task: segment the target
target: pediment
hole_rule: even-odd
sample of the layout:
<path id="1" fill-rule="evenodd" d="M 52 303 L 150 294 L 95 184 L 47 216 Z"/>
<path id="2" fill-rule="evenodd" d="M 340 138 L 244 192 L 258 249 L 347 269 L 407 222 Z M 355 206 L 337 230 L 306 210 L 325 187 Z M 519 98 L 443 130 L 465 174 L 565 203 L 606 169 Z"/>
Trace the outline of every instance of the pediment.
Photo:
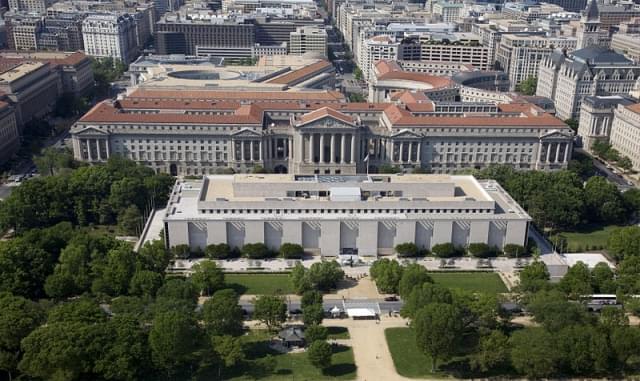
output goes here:
<path id="1" fill-rule="evenodd" d="M 573 137 L 571 134 L 564 133 L 558 130 L 553 130 L 541 136 L 541 139 L 546 140 L 560 139 L 564 140 L 569 139 Z"/>
<path id="2" fill-rule="evenodd" d="M 328 115 L 311 121 L 297 124 L 298 129 L 313 129 L 317 128 L 328 129 L 353 129 L 356 127 L 355 124 L 349 123 L 337 118 Z"/>
<path id="3" fill-rule="evenodd" d="M 407 129 L 403 129 L 392 135 L 392 137 L 396 139 L 398 138 L 403 139 L 403 138 L 410 139 L 419 139 L 423 137 L 412 131 Z"/>
<path id="4" fill-rule="evenodd" d="M 245 138 L 243 137 L 250 138 L 256 138 L 261 137 L 261 134 L 254 131 L 250 129 L 245 128 L 233 133 L 232 136 L 235 138 Z"/>
<path id="5" fill-rule="evenodd" d="M 110 132 L 102 130 L 94 126 L 86 126 L 81 128 L 74 132 L 73 131 L 73 135 L 81 137 L 82 136 L 94 136 L 98 135 L 103 136 L 108 136 Z"/>

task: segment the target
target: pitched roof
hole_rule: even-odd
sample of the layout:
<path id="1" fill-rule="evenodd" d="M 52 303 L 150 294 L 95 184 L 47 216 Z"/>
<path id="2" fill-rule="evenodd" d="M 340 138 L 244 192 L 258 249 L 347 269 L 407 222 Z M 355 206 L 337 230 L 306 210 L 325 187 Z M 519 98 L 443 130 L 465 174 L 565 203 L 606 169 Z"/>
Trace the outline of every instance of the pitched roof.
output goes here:
<path id="1" fill-rule="evenodd" d="M 597 2 L 596 0 L 591 0 L 586 11 L 586 17 L 588 21 L 594 21 L 599 19 L 599 12 Z"/>
<path id="2" fill-rule="evenodd" d="M 332 67 L 332 64 L 328 61 L 322 60 L 315 63 L 301 68 L 293 71 L 288 72 L 273 79 L 267 81 L 267 83 L 280 84 L 293 85 L 302 80 L 310 75 L 314 74 L 318 74 Z"/>
<path id="3" fill-rule="evenodd" d="M 330 117 L 351 125 L 355 125 L 355 119 L 352 117 L 328 107 L 323 107 L 303 115 L 298 118 L 299 125 L 303 125 L 311 122 L 317 120 L 321 119 L 325 117 Z"/>
<path id="4" fill-rule="evenodd" d="M 637 104 L 634 104 L 626 106 L 627 109 L 635 113 L 640 114 L 640 103 L 635 103 Z"/>
<path id="5" fill-rule="evenodd" d="M 165 124 L 229 124 L 236 125 L 249 124 L 251 125 L 262 124 L 263 120 L 263 110 L 255 105 L 245 105 L 241 106 L 232 114 L 219 115 L 215 114 L 189 114 L 182 112 L 159 112 L 153 113 L 125 112 L 119 106 L 117 102 L 103 101 L 96 105 L 79 120 L 79 122 L 90 123 L 142 123 Z"/>
<path id="6" fill-rule="evenodd" d="M 249 101 L 253 100 L 260 101 L 301 101 L 336 102 L 345 101 L 344 95 L 338 91 L 275 91 L 236 91 L 214 90 L 192 90 L 188 91 L 180 90 L 152 89 L 146 88 L 138 88 L 126 97 L 131 98 L 142 98 L 151 100 L 158 99 L 176 99 L 185 100 L 189 99 L 202 100 L 212 100 L 225 101 L 234 100 L 238 101 L 243 100 Z"/>

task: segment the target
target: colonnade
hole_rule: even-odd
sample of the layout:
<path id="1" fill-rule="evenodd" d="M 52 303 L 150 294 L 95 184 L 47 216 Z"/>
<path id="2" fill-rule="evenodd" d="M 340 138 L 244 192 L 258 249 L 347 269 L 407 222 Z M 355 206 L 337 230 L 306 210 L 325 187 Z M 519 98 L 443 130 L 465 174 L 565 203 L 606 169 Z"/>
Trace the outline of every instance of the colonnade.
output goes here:
<path id="1" fill-rule="evenodd" d="M 261 140 L 241 140 L 235 141 L 232 145 L 232 157 L 237 161 L 263 161 L 262 148 L 263 148 Z M 247 153 L 247 148 L 249 149 Z"/>
<path id="2" fill-rule="evenodd" d="M 355 163 L 356 159 L 356 139 L 355 134 L 339 133 L 304 133 L 300 135 L 300 147 L 303 161 L 309 163 Z M 349 148 L 346 147 L 349 143 Z M 347 148 L 350 151 L 347 153 Z"/>
<path id="3" fill-rule="evenodd" d="M 82 160 L 93 161 L 98 161 L 107 160 L 109 157 L 109 143 L 108 139 L 80 139 L 81 152 L 83 153 Z"/>
<path id="4" fill-rule="evenodd" d="M 570 149 L 570 144 L 566 142 L 541 142 L 540 147 L 540 154 L 539 161 L 547 163 L 562 163 L 567 162 Z M 545 153 L 543 158 L 542 152 Z M 563 152 L 561 156 L 561 151 Z"/>

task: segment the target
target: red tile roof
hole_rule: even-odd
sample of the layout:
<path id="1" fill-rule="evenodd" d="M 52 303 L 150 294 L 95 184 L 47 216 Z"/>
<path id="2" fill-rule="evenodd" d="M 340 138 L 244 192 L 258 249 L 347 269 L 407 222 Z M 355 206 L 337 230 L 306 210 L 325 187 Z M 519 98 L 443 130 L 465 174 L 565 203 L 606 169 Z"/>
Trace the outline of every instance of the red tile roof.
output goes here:
<path id="1" fill-rule="evenodd" d="M 171 99 L 182 100 L 192 99 L 196 100 L 239 101 L 244 100 L 249 101 L 253 100 L 258 101 L 280 101 L 333 102 L 345 101 L 344 95 L 337 91 L 234 91 L 212 90 L 173 90 L 142 88 L 138 88 L 126 97 L 131 99 L 136 98 L 141 98 L 151 100 Z"/>
<path id="2" fill-rule="evenodd" d="M 328 107 L 323 107 L 319 109 L 300 116 L 298 120 L 300 125 L 309 123 L 316 120 L 329 116 L 344 122 L 345 123 L 353 125 L 355 123 L 355 119 L 352 117 Z"/>
<path id="3" fill-rule="evenodd" d="M 188 124 L 262 124 L 263 120 L 263 111 L 258 107 L 254 105 L 241 106 L 232 114 L 226 115 L 204 114 L 188 114 L 177 112 L 141 113 L 124 112 L 115 104 L 108 101 L 103 101 L 95 106 L 78 121 L 88 123 L 142 123 L 165 124 L 175 124 L 179 123 Z"/>
<path id="4" fill-rule="evenodd" d="M 626 108 L 635 113 L 636 113 L 640 114 L 640 103 L 635 103 L 637 104 L 634 104 L 626 106 Z"/>
<path id="5" fill-rule="evenodd" d="M 329 61 L 323 60 L 315 63 L 293 71 L 288 72 L 273 79 L 267 81 L 267 83 L 293 85 L 298 81 L 304 78 L 313 74 L 318 74 L 323 72 L 333 66 Z"/>
<path id="6" fill-rule="evenodd" d="M 378 80 L 406 80 L 430 84 L 435 88 L 448 87 L 453 83 L 449 77 L 429 75 L 429 74 L 404 71 L 396 61 L 390 60 L 380 60 L 375 65 L 375 70 Z"/>

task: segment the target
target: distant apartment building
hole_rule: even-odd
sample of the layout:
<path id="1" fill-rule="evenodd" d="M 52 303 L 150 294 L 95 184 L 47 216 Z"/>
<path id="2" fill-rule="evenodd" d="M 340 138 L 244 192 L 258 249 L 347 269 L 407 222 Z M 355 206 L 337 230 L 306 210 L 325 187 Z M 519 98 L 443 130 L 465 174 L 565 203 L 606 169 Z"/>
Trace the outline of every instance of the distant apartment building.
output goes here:
<path id="1" fill-rule="evenodd" d="M 479 36 L 469 33 L 454 33 L 450 34 L 432 34 L 427 38 L 420 37 L 420 60 L 425 61 L 445 62 L 465 64 L 470 65 L 481 70 L 486 70 L 490 68 L 492 64 L 490 60 L 488 48 L 480 44 Z"/>
<path id="2" fill-rule="evenodd" d="M 531 77 L 537 77 L 540 63 L 544 58 L 549 56 L 554 49 L 564 49 L 568 51 L 572 51 L 576 48 L 577 40 L 573 37 L 546 37 L 535 35 L 513 35 L 509 34 L 502 37 L 496 55 L 496 60 L 499 65 L 497 69 L 505 71 L 509 77 L 510 85 L 512 91 L 521 82 Z"/>
<path id="3" fill-rule="evenodd" d="M 119 60 L 127 64 L 136 58 L 139 51 L 136 32 L 136 23 L 134 18 L 130 15 L 126 13 L 122 14 L 104 13 L 91 13 L 83 20 L 83 33 L 84 49 L 87 54 L 98 58 L 108 57 Z"/>
<path id="4" fill-rule="evenodd" d="M 622 54 L 626 57 L 635 62 L 640 62 L 640 33 L 628 34 L 619 33 L 615 33 L 612 37 L 611 42 L 611 49 L 620 54 Z"/>
<path id="5" fill-rule="evenodd" d="M 553 13 L 563 12 L 564 10 L 561 6 L 552 4 L 544 3 L 509 2 L 504 4 L 503 13 L 507 18 L 529 22 L 540 19 L 548 18 Z"/>
<path id="6" fill-rule="evenodd" d="M 290 33 L 289 54 L 300 55 L 311 52 L 315 52 L 327 57 L 327 32 L 323 29 L 312 27 L 298 27 L 295 32 Z"/>
<path id="7" fill-rule="evenodd" d="M 9 10 L 13 12 L 18 12 L 22 11 L 27 12 L 35 12 L 42 13 L 46 12 L 47 7 L 51 5 L 55 1 L 51 0 L 8 0 Z"/>
<path id="8" fill-rule="evenodd" d="M 633 165 L 633 170 L 640 170 L 640 104 L 635 104 L 629 105 L 619 105 L 615 110 L 611 133 L 610 142 L 613 148 L 619 152 L 621 156 L 625 156 L 630 158 Z"/>
<path id="9" fill-rule="evenodd" d="M 585 9 L 587 4 L 587 0 L 545 0 L 546 3 L 558 5 L 568 12 L 579 12 Z"/>
<path id="10" fill-rule="evenodd" d="M 450 2 L 442 0 L 443 1 L 434 2 L 432 7 L 432 14 L 435 16 L 436 20 L 441 21 L 447 23 L 451 23 L 455 22 L 459 20 L 461 16 L 463 8 L 463 3 L 458 3 Z"/>
<path id="11" fill-rule="evenodd" d="M 52 16 L 45 16 L 29 13 L 17 13 L 10 12 L 5 15 L 5 22 L 7 30 L 7 45 L 10 50 L 27 51 L 75 51 L 84 49 L 82 34 L 82 23 L 84 15 L 76 13 L 63 13 Z"/>

